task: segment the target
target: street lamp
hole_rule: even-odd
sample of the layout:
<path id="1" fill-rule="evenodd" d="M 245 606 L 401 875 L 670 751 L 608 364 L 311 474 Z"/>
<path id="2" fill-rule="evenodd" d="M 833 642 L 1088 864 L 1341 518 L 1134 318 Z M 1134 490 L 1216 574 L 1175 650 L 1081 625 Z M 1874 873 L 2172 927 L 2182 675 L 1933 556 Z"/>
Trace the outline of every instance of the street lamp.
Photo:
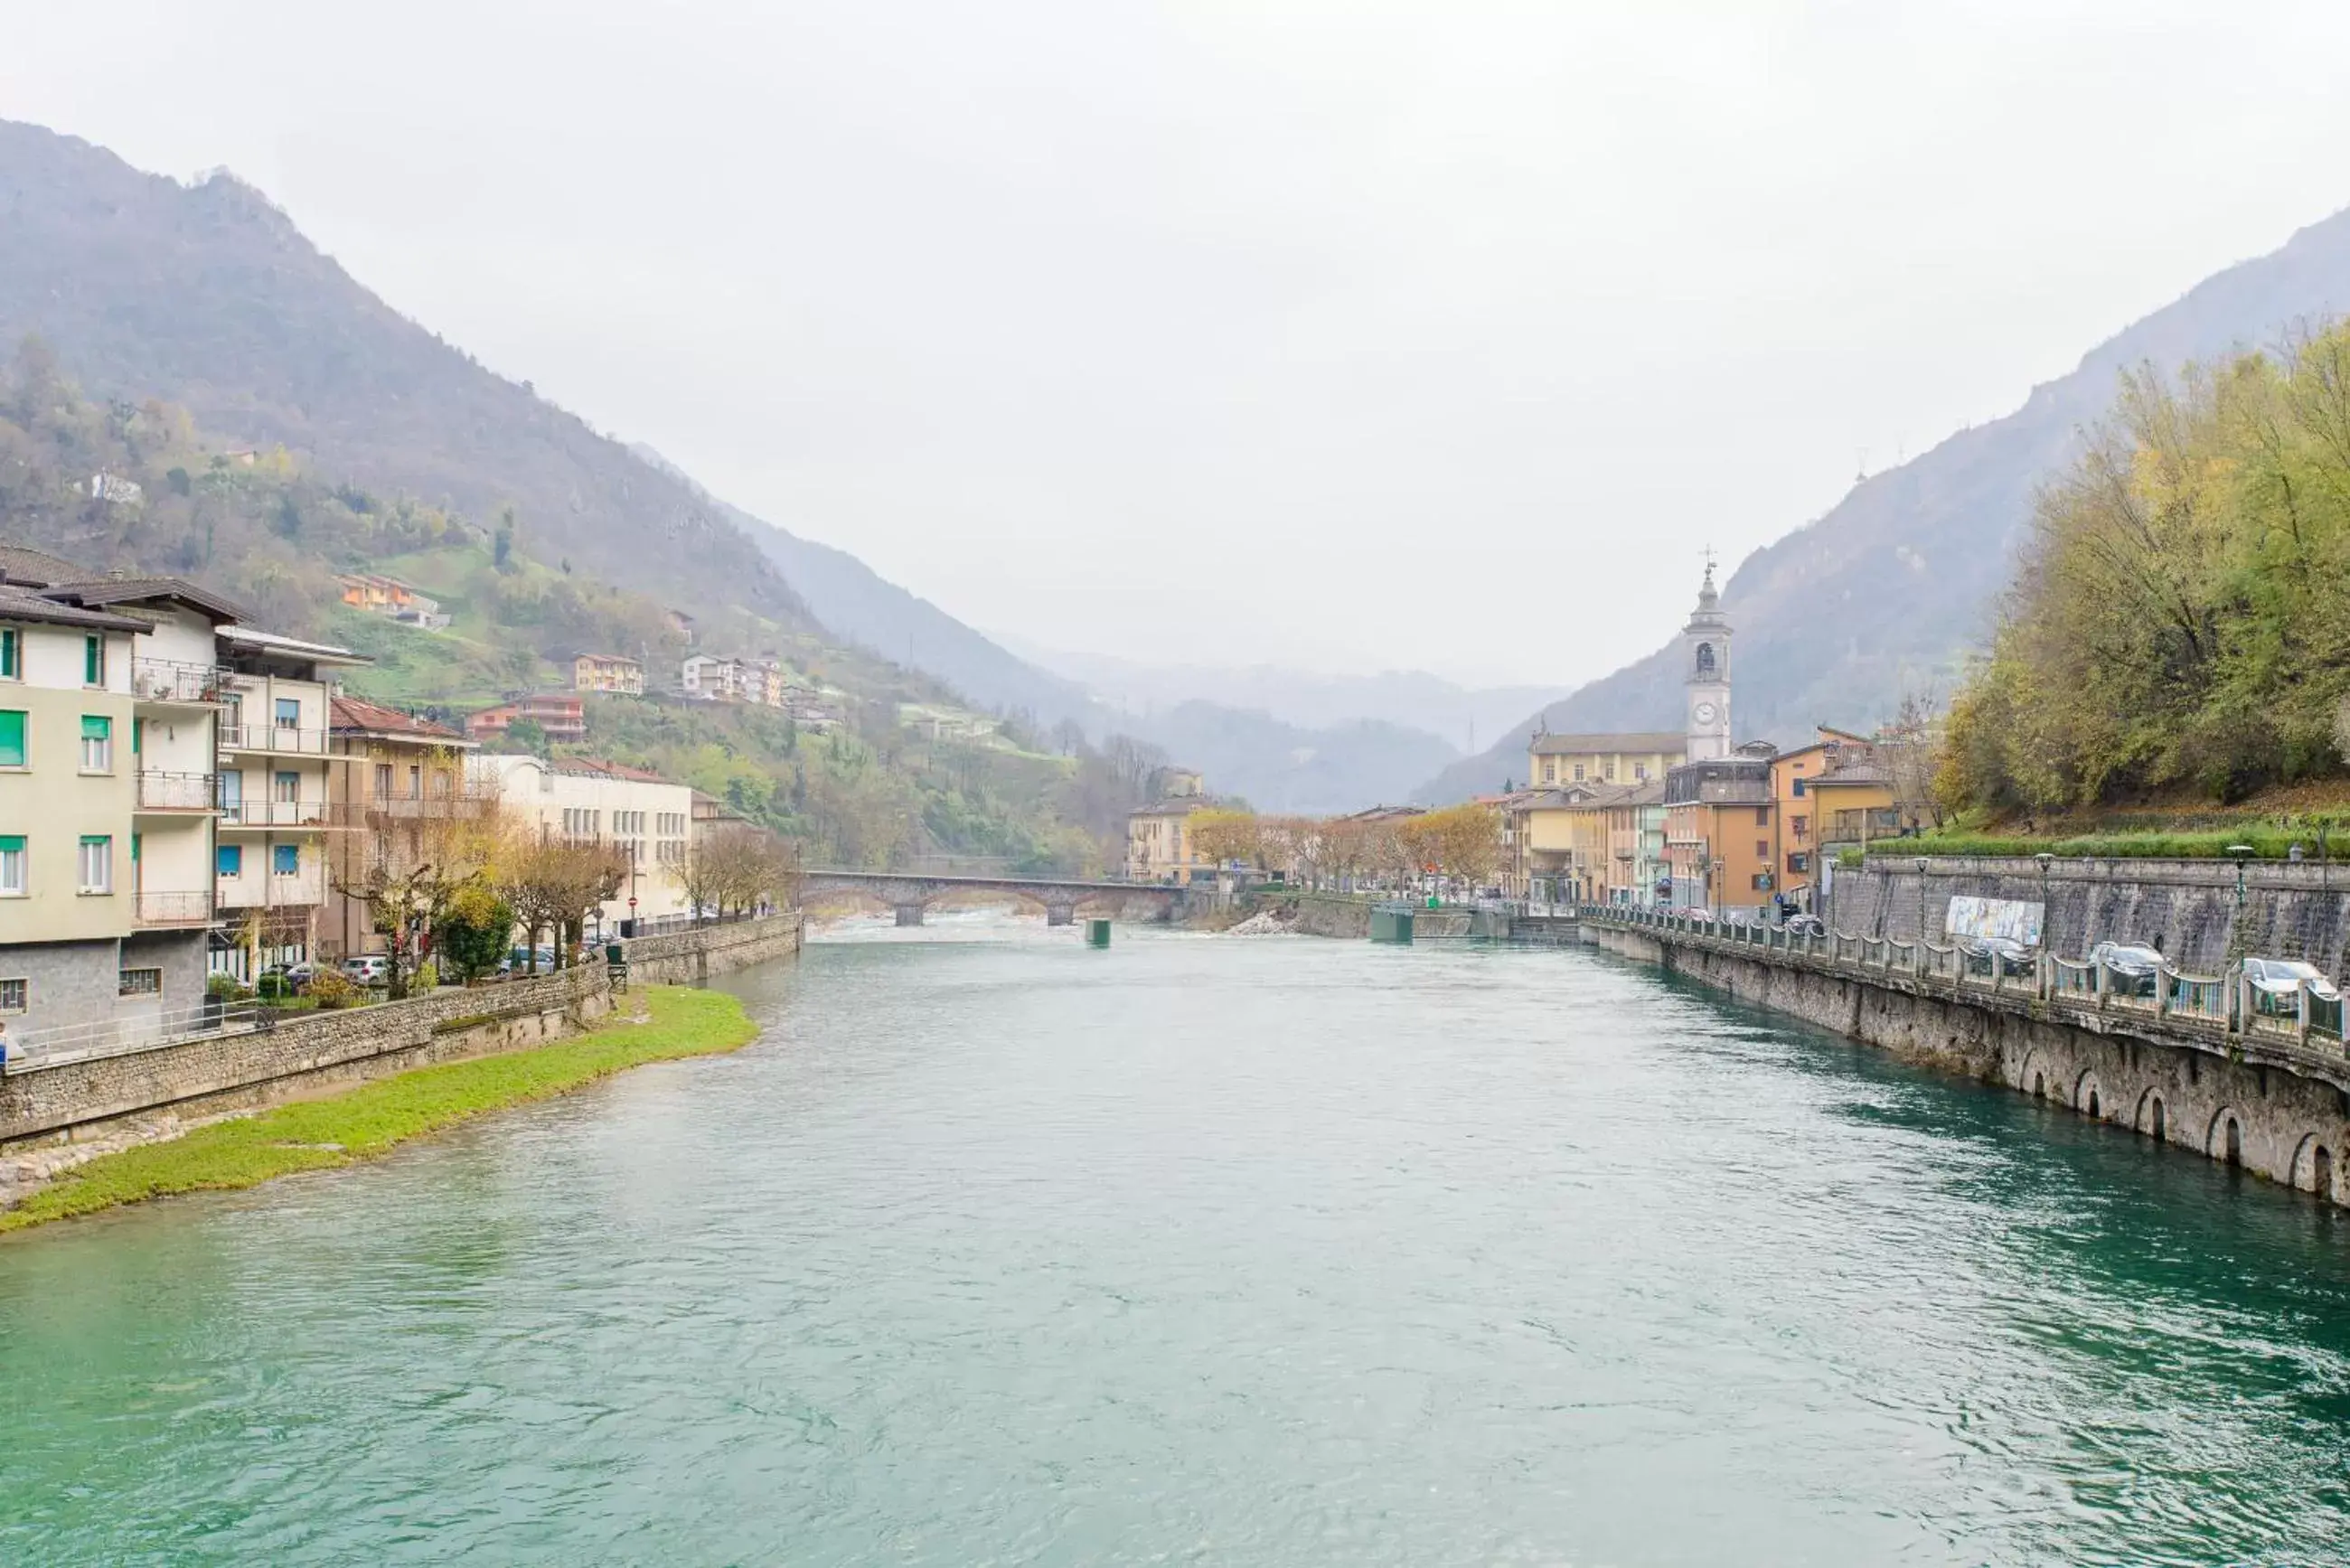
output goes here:
<path id="1" fill-rule="evenodd" d="M 1929 864 L 1928 857 L 1918 857 L 1913 861 L 1918 875 L 1917 918 L 1914 937 L 1921 950 L 1925 940 L 1925 909 L 1926 899 L 1925 878 Z"/>
<path id="2" fill-rule="evenodd" d="M 2054 855 L 2043 850 L 2033 857 L 2038 867 L 2043 898 L 2041 901 L 2043 909 L 2040 945 L 2045 950 L 2050 943 L 2049 904 L 2050 900 L 2049 877 Z"/>
<path id="3" fill-rule="evenodd" d="M 2231 962 L 2242 959 L 2244 947 L 2244 924 L 2247 896 L 2247 862 L 2256 850 L 2249 845 L 2237 844 L 2227 846 L 2226 852 L 2235 862 L 2234 917 L 2231 925 L 2229 948 Z"/>

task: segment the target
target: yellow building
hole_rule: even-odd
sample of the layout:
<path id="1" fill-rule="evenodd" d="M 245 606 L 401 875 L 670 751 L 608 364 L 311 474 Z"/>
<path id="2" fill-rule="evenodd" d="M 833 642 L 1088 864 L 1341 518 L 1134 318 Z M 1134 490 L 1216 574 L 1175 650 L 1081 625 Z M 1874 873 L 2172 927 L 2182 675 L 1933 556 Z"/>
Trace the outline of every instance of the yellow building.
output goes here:
<path id="1" fill-rule="evenodd" d="M 468 781 L 465 756 L 476 744 L 452 729 L 360 699 L 338 695 L 329 697 L 328 812 L 337 830 L 328 839 L 328 902 L 319 934 L 318 958 L 328 960 L 387 951 L 388 939 L 377 930 L 366 901 L 343 890 L 364 880 L 369 867 L 385 857 L 391 836 L 429 832 L 433 820 L 474 815 L 494 808 L 494 800 Z"/>
<path id="2" fill-rule="evenodd" d="M 1190 816 L 1216 804 L 1204 791 L 1201 774 L 1190 769 L 1162 768 L 1156 780 L 1163 793 L 1160 799 L 1128 815 L 1125 874 L 1129 880 L 1156 883 L 1187 883 L 1213 878 L 1215 866 L 1200 856 L 1188 827 Z"/>
<path id="3" fill-rule="evenodd" d="M 643 667 L 639 661 L 619 655 L 580 653 L 574 659 L 573 689 L 577 691 L 641 696 L 645 690 Z"/>
<path id="4" fill-rule="evenodd" d="M 1608 807 L 1631 791 L 1619 786 L 1588 784 L 1513 793 L 1501 802 L 1505 855 L 1503 886 L 1506 896 L 1540 903 L 1565 903 L 1603 898 L 1610 859 Z"/>
<path id="5" fill-rule="evenodd" d="M 1649 732 L 1555 734 L 1538 731 L 1529 741 L 1527 787 L 1532 788 L 1588 784 L 1635 785 L 1662 779 L 1668 770 L 1686 758 L 1686 739 L 1678 732 Z"/>

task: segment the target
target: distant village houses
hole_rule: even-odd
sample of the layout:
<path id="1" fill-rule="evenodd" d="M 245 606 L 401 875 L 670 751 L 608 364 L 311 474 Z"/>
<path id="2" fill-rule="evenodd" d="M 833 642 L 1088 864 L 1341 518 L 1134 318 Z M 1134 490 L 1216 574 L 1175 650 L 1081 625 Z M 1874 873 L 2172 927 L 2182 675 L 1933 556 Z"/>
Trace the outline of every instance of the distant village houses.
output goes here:
<path id="1" fill-rule="evenodd" d="M 644 669 L 639 660 L 619 655 L 582 652 L 573 659 L 573 687 L 576 691 L 640 696 L 645 692 Z"/>
<path id="2" fill-rule="evenodd" d="M 354 608 L 385 617 L 398 623 L 429 630 L 442 630 L 451 625 L 451 618 L 441 612 L 439 602 L 398 579 L 377 574 L 355 573 L 338 576 L 343 603 Z"/>

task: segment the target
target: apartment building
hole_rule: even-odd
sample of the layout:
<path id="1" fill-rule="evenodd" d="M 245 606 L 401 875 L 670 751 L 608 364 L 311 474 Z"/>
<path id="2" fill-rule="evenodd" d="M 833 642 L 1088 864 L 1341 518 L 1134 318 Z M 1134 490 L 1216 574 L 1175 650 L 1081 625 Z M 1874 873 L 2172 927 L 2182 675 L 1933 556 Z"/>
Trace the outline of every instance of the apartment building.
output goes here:
<path id="1" fill-rule="evenodd" d="M 576 691 L 641 696 L 645 691 L 644 670 L 639 660 L 619 655 L 582 652 L 573 659 L 573 687 Z"/>
<path id="2" fill-rule="evenodd" d="M 354 697 L 337 694 L 329 699 L 328 806 L 337 832 L 329 843 L 328 902 L 317 952 L 322 961 L 388 950 L 388 939 L 376 929 L 365 899 L 351 897 L 335 884 L 355 885 L 373 863 L 394 854 L 396 838 L 405 836 L 412 866 L 419 838 L 435 822 L 491 810 L 495 801 L 470 777 L 465 760 L 476 743 L 445 726 Z"/>
<path id="3" fill-rule="evenodd" d="M 1616 905 L 1648 906 L 1659 900 L 1661 886 L 1669 874 L 1665 850 L 1666 817 L 1664 780 L 1660 779 L 1627 788 L 1608 802 L 1606 809 L 1608 863 L 1602 900 Z"/>
<path id="4" fill-rule="evenodd" d="M 61 1026 L 99 1023 L 197 1007 L 202 1001 L 207 929 L 212 922 L 217 628 L 240 613 L 232 603 L 175 578 L 105 578 L 41 552 L 0 545 L 0 1012 L 20 1042 Z"/>
<path id="5" fill-rule="evenodd" d="M 1776 829 L 1772 773 L 1773 746 L 1759 742 L 1723 758 L 1689 762 L 1671 770 L 1665 782 L 1666 844 L 1670 902 L 1679 909 L 1712 909 L 1718 912 L 1753 910 L 1770 902 L 1779 888 L 1773 855 Z"/>
<path id="6" fill-rule="evenodd" d="M 548 762 L 532 756 L 478 753 L 467 759 L 467 772 L 479 786 L 496 794 L 506 811 L 535 824 L 543 839 L 581 844 L 610 844 L 628 855 L 632 875 L 602 910 L 602 929 L 612 930 L 631 913 L 648 919 L 683 912 L 688 908 L 683 885 L 693 831 L 693 790 L 648 771 L 609 762 L 567 758 Z"/>
<path id="7" fill-rule="evenodd" d="M 232 626 L 220 628 L 216 640 L 221 667 L 215 894 L 221 921 L 212 942 L 210 967 L 249 983 L 261 968 L 319 958 L 328 890 L 329 836 L 339 826 L 331 808 L 331 683 L 340 670 L 369 663 L 365 657 L 338 647 Z"/>
<path id="8" fill-rule="evenodd" d="M 474 713 L 466 720 L 466 734 L 476 742 L 505 736 L 516 722 L 527 721 L 536 724 L 551 742 L 575 743 L 586 740 L 587 726 L 582 698 L 574 692 L 536 693 Z"/>

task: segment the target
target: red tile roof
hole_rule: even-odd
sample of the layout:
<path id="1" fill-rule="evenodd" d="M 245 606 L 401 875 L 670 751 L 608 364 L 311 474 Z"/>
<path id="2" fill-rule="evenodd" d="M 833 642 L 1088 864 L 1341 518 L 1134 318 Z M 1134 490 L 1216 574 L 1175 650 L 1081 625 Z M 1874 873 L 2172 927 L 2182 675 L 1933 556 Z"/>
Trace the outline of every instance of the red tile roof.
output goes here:
<path id="1" fill-rule="evenodd" d="M 349 696 L 336 696 L 331 702 L 331 727 L 333 731 L 408 737 L 432 741 L 462 742 L 464 738 L 449 727 L 388 707 Z"/>

